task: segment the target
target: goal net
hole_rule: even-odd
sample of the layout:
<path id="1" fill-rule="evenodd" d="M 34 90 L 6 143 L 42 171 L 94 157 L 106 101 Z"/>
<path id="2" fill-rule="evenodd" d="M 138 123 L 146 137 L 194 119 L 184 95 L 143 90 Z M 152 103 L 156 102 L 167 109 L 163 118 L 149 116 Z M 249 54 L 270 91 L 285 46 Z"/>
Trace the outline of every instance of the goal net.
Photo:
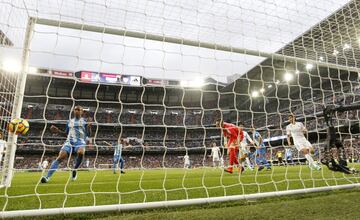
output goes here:
<path id="1" fill-rule="evenodd" d="M 8 146 L 1 154 L 6 155 L 1 167 L 4 188 L 0 190 L 1 217 L 118 210 L 138 208 L 159 207 L 226 201 L 358 187 L 360 176 L 355 173 L 334 172 L 320 162 L 327 156 L 353 170 L 359 167 L 359 118 L 360 93 L 359 74 L 359 10 L 357 1 L 276 2 L 263 0 L 247 2 L 229 1 L 83 1 L 63 0 L 52 3 L 43 0 L 19 1 L 2 0 L 0 4 L 0 127 Z M 76 117 L 76 106 L 84 108 L 81 116 L 90 127 L 82 160 L 75 148 L 62 160 L 57 159 L 69 139 L 67 135 L 54 131 L 53 125 L 63 131 L 69 126 L 69 134 L 81 139 L 81 125 L 69 121 Z M 20 136 L 8 134 L 6 127 L 9 120 L 19 117 L 29 120 L 30 128 L 28 134 Z M 299 142 L 296 136 L 297 125 L 307 142 Z M 329 138 L 336 139 L 342 147 L 329 147 Z M 77 171 L 77 179 L 73 180 L 74 167 L 80 160 L 81 164 Z M 326 107 L 333 110 L 330 118 L 323 115 Z M 47 175 L 59 161 L 58 169 L 51 175 Z M 327 131 L 330 126 L 335 132 L 330 138 Z M 227 142 L 236 135 L 234 144 Z M 297 123 L 288 124 L 292 117 Z M 42 182 L 42 177 L 50 177 Z"/>

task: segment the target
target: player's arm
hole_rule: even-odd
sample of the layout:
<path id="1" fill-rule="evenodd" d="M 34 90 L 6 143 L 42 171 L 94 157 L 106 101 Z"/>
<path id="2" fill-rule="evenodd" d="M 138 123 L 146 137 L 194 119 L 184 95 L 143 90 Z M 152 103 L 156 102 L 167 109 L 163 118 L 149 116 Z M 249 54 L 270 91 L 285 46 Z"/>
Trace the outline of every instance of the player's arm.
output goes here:
<path id="1" fill-rule="evenodd" d="M 293 145 L 291 143 L 291 133 L 289 129 L 287 128 L 286 127 L 287 140 L 288 146 L 289 146 Z"/>
<path id="2" fill-rule="evenodd" d="M 124 139 L 123 149 L 124 148 L 128 148 L 133 147 L 130 143 L 128 139 Z"/>
<path id="3" fill-rule="evenodd" d="M 263 143 L 263 139 L 261 135 L 259 135 L 258 140 L 259 145 L 260 147 Z"/>
<path id="4" fill-rule="evenodd" d="M 103 141 L 103 143 L 104 143 L 110 147 L 112 147 L 112 144 L 106 141 Z"/>
<path id="5" fill-rule="evenodd" d="M 92 137 L 92 133 L 93 135 L 92 130 L 92 122 L 91 118 L 87 118 L 89 119 L 86 121 L 86 128 L 85 126 L 86 130 L 86 133 L 88 137 Z"/>
<path id="6" fill-rule="evenodd" d="M 301 123 L 302 125 L 302 130 L 306 138 L 307 136 L 308 138 L 308 131 L 306 127 Z"/>
<path id="7" fill-rule="evenodd" d="M 249 142 L 251 145 L 255 146 L 255 143 L 254 142 L 251 138 L 247 132 L 246 134 L 246 138 Z"/>
<path id="8" fill-rule="evenodd" d="M 258 149 L 262 148 L 261 147 L 262 142 L 262 138 L 260 134 L 258 133 L 257 133 L 254 138 L 256 140 L 257 138 L 257 142 L 258 144 L 255 143 L 254 146 Z"/>
<path id="9" fill-rule="evenodd" d="M 91 123 L 88 123 L 87 126 L 87 131 L 88 137 L 92 137 L 93 131 L 92 133 L 92 128 Z"/>
<path id="10" fill-rule="evenodd" d="M 288 146 L 289 146 L 293 145 L 291 143 L 291 136 L 289 133 L 287 136 L 287 140 Z"/>
<path id="11" fill-rule="evenodd" d="M 67 123 L 66 128 L 66 130 L 64 131 L 58 128 L 57 126 L 53 125 L 50 127 L 50 129 L 52 132 L 61 134 L 66 136 L 67 135 L 69 131 L 69 127 Z"/>
<path id="12" fill-rule="evenodd" d="M 224 136 L 224 147 L 227 148 L 228 146 L 227 147 L 228 142 L 227 144 L 228 141 L 226 136 Z"/>

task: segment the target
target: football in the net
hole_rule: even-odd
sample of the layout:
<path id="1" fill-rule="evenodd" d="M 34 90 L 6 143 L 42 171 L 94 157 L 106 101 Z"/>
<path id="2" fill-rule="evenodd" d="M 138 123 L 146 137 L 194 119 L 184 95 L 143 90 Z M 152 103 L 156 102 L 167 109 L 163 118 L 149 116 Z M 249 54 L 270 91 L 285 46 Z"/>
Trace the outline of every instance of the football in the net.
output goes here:
<path id="1" fill-rule="evenodd" d="M 12 120 L 11 121 L 8 125 L 8 131 L 12 133 L 16 133 L 17 135 L 22 134 L 20 135 L 24 135 L 28 132 L 29 128 L 29 124 L 27 120 L 21 118 L 17 118 Z"/>

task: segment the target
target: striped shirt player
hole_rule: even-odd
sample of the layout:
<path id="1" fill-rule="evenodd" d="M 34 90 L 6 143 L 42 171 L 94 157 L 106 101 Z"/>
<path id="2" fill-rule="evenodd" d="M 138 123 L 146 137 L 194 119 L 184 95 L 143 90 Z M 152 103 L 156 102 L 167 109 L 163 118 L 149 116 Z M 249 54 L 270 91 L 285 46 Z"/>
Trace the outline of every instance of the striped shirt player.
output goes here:
<path id="1" fill-rule="evenodd" d="M 266 169 L 271 169 L 271 165 L 270 164 L 266 159 L 266 147 L 263 141 L 261 134 L 253 128 L 249 129 L 252 133 L 252 137 L 254 142 L 256 146 L 255 159 L 256 165 L 257 163 L 258 169 L 259 171 L 263 169 L 264 167 L 264 166 L 268 168 Z"/>
<path id="2" fill-rule="evenodd" d="M 122 150 L 124 146 L 124 139 L 121 138 L 119 142 L 118 143 L 113 145 L 114 149 L 113 166 L 113 173 L 116 174 L 116 169 L 118 164 L 120 163 L 120 173 L 124 174 L 124 161 L 122 157 Z"/>
<path id="3" fill-rule="evenodd" d="M 75 159 L 75 165 L 72 171 L 72 180 L 76 180 L 77 176 L 77 170 L 80 166 L 82 162 L 85 153 L 86 141 L 91 132 L 90 124 L 86 122 L 84 118 L 82 118 L 83 112 L 83 108 L 80 106 L 75 106 L 74 111 L 74 117 L 67 122 L 65 131 L 60 130 L 60 129 L 53 125 L 50 128 L 53 132 L 62 134 L 68 136 L 64 144 L 59 153 L 59 155 L 56 160 L 53 161 L 47 174 L 47 175 L 42 177 L 41 180 L 42 183 L 47 183 L 50 179 L 53 174 L 58 168 L 59 164 L 65 159 L 73 154 L 76 158 Z"/>

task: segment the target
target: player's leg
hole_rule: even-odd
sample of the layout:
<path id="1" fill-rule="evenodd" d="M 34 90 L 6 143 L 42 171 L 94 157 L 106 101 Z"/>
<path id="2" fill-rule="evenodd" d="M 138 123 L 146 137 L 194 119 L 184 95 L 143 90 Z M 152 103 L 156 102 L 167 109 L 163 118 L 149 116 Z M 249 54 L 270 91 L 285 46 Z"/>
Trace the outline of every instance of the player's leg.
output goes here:
<path id="1" fill-rule="evenodd" d="M 239 158 L 240 163 L 239 172 L 239 173 L 243 173 L 241 172 L 245 171 L 245 163 L 247 156 L 246 152 L 245 154 L 244 152 Z"/>
<path id="2" fill-rule="evenodd" d="M 125 173 L 124 168 L 124 161 L 122 157 L 121 156 L 119 161 L 120 163 L 120 173 L 124 174 Z"/>
<path id="3" fill-rule="evenodd" d="M 246 166 L 249 168 L 247 169 L 253 170 L 253 167 L 249 159 L 250 155 L 250 152 L 251 154 L 249 147 L 248 149 L 247 145 L 243 145 L 243 150 L 245 155 L 246 154 L 245 160 Z"/>
<path id="4" fill-rule="evenodd" d="M 71 146 L 65 145 L 64 145 L 60 151 L 58 157 L 53 161 L 47 174 L 47 175 L 42 177 L 41 180 L 42 183 L 46 183 L 48 182 L 50 178 L 53 174 L 58 168 L 59 164 L 71 154 Z"/>
<path id="5" fill-rule="evenodd" d="M 222 166 L 222 163 L 220 158 L 218 158 L 220 157 L 216 158 L 216 162 L 215 167 L 217 168 Z"/>
<path id="6" fill-rule="evenodd" d="M 245 159 L 246 164 L 249 169 L 252 170 L 253 170 L 253 166 L 250 161 L 249 157 L 248 155 Z"/>
<path id="7" fill-rule="evenodd" d="M 224 160 L 222 156 L 220 159 L 220 167 L 223 168 L 224 168 Z"/>
<path id="8" fill-rule="evenodd" d="M 3 151 L 0 151 L 0 168 L 1 168 L 3 164 L 2 161 L 3 155 Z"/>
<path id="9" fill-rule="evenodd" d="M 268 170 L 272 169 L 271 168 L 271 164 L 270 163 L 266 158 L 266 148 L 262 148 L 261 151 L 261 156 L 263 163 Z"/>
<path id="10" fill-rule="evenodd" d="M 237 146 L 235 146 L 234 162 L 236 165 L 239 165 L 239 147 Z"/>
<path id="11" fill-rule="evenodd" d="M 257 149 L 256 158 L 256 162 L 258 166 L 258 169 L 261 170 L 265 167 L 264 166 L 268 168 L 266 169 L 271 169 L 271 166 L 269 162 L 265 159 L 266 157 L 266 148 L 259 148 L 261 149 Z"/>
<path id="12" fill-rule="evenodd" d="M 309 164 L 309 168 L 312 169 L 318 170 L 322 168 L 313 160 L 313 159 L 311 155 L 311 152 L 315 152 L 314 151 L 312 147 L 308 147 L 300 146 L 301 150 L 305 156 L 305 157 L 307 160 Z"/>
<path id="13" fill-rule="evenodd" d="M 112 167 L 113 169 L 113 173 L 116 174 L 116 169 L 118 165 L 119 161 L 119 157 L 115 155 L 113 158 L 113 163 Z"/>
<path id="14" fill-rule="evenodd" d="M 234 147 L 230 147 L 232 148 L 228 148 L 229 152 L 229 166 L 226 170 L 225 168 L 225 171 L 231 173 L 233 172 L 233 165 L 237 163 L 238 164 L 237 158 L 236 155 L 236 151 Z"/>
<path id="15" fill-rule="evenodd" d="M 76 147 L 75 150 L 76 153 L 75 164 L 74 168 L 72 172 L 72 180 L 76 180 L 77 178 L 77 170 L 80 166 L 83 160 L 85 153 L 85 146 L 78 146 L 80 147 Z"/>
<path id="16" fill-rule="evenodd" d="M 254 169 L 256 165 L 255 156 L 254 152 L 252 148 L 251 147 L 248 155 L 248 158 L 247 158 L 249 161 L 250 167 L 251 165 L 252 170 Z"/>

